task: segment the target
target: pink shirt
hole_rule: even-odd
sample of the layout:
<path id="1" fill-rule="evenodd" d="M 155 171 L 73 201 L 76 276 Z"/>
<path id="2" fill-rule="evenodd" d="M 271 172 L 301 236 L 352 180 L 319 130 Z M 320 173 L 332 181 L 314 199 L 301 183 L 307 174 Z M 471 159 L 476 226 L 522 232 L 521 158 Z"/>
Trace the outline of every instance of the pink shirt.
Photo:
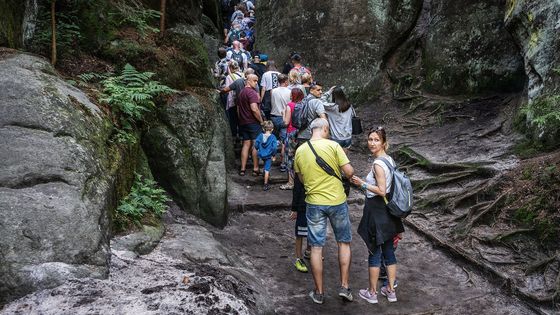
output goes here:
<path id="1" fill-rule="evenodd" d="M 296 104 L 294 102 L 290 102 L 286 105 L 290 108 L 290 120 L 289 124 L 287 128 L 287 133 L 290 133 L 296 130 L 296 128 L 292 126 L 291 117 L 292 114 L 293 116 L 294 109 Z"/>

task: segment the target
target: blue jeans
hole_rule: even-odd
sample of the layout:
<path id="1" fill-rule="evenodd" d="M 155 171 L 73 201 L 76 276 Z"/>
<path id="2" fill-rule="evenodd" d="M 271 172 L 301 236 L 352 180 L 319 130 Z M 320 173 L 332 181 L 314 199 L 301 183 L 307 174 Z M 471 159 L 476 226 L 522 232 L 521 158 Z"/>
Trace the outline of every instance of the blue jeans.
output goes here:
<path id="1" fill-rule="evenodd" d="M 336 242 L 349 243 L 352 241 L 351 225 L 349 218 L 347 202 L 341 203 L 343 204 L 332 206 L 307 204 L 307 210 L 306 214 L 308 226 L 308 243 L 310 246 L 323 247 L 326 241 L 327 223 L 327 217 L 329 220 L 334 231 Z"/>
<path id="2" fill-rule="evenodd" d="M 275 131 L 277 132 L 279 136 L 279 140 L 283 143 L 284 141 L 287 137 L 287 129 L 284 125 L 283 117 L 279 116 L 276 116 L 272 115 L 271 117 L 272 123 L 273 121 Z"/>
<path id="3" fill-rule="evenodd" d="M 380 267 L 382 260 L 382 255 L 385 266 L 393 265 L 397 263 L 396 257 L 394 251 L 393 242 L 392 238 L 384 243 L 378 246 L 374 249 L 373 253 L 370 252 L 368 259 L 368 263 L 369 267 Z"/>
<path id="4" fill-rule="evenodd" d="M 352 138 L 344 140 L 332 139 L 332 140 L 336 142 L 343 148 L 348 148 L 350 147 L 352 143 Z"/>

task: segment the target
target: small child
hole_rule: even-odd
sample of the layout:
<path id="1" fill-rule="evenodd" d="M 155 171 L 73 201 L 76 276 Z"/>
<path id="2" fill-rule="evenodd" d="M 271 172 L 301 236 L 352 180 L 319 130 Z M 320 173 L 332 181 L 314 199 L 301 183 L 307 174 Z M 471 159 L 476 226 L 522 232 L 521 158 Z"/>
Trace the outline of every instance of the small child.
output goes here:
<path id="1" fill-rule="evenodd" d="M 263 160 L 264 164 L 264 183 L 263 190 L 266 191 L 270 189 L 269 182 L 270 171 L 273 161 L 275 161 L 275 154 L 276 156 L 278 142 L 276 137 L 272 133 L 273 129 L 273 125 L 272 121 L 268 120 L 262 123 L 262 125 L 264 132 L 259 135 L 256 140 L 254 146 L 257 151 L 258 157 Z"/>

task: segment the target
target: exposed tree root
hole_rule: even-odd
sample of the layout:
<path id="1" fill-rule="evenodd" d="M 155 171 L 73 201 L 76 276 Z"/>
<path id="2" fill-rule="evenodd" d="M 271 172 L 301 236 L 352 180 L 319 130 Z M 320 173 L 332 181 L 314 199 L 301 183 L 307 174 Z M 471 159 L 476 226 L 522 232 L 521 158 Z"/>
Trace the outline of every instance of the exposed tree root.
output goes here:
<path id="1" fill-rule="evenodd" d="M 410 148 L 405 146 L 401 148 L 397 151 L 397 155 L 406 160 L 410 164 L 414 164 L 425 169 L 430 172 L 435 173 L 444 173 L 462 171 L 469 170 L 473 170 L 479 175 L 483 176 L 488 177 L 492 176 L 495 172 L 493 169 L 482 166 L 478 163 L 436 163 L 429 160 L 427 158 Z"/>
<path id="2" fill-rule="evenodd" d="M 469 283 L 473 285 L 474 285 L 474 283 L 472 279 L 472 275 L 471 272 L 470 272 L 464 267 L 462 267 L 462 269 L 467 275 L 467 280 L 463 283 L 465 284 L 469 284 Z"/>
<path id="3" fill-rule="evenodd" d="M 424 191 L 429 187 L 444 184 L 453 183 L 470 176 L 476 173 L 476 170 L 467 170 L 465 171 L 445 174 L 445 176 L 440 176 L 433 178 L 425 179 L 423 180 L 413 181 L 413 185 L 415 186 L 415 189 L 419 189 L 420 193 Z"/>
<path id="4" fill-rule="evenodd" d="M 560 259 L 560 254 L 556 252 L 556 254 L 550 257 L 543 259 L 540 260 L 528 266 L 526 270 L 525 271 L 525 275 L 528 275 L 546 266 L 551 263 L 557 259 Z"/>
<path id="5" fill-rule="evenodd" d="M 485 137 L 498 131 L 502 129 L 503 125 L 505 122 L 505 120 L 502 120 L 498 125 L 485 130 L 481 133 L 476 135 L 476 137 L 480 138 Z"/>
<path id="6" fill-rule="evenodd" d="M 533 229 L 521 228 L 520 229 L 516 229 L 502 233 L 496 235 L 492 237 L 487 239 L 490 242 L 500 242 L 505 239 L 514 235 L 518 234 L 525 233 L 533 231 Z"/>
<path id="7" fill-rule="evenodd" d="M 473 189 L 467 193 L 461 194 L 456 198 L 448 203 L 448 204 L 451 209 L 455 209 L 458 206 L 464 201 L 470 198 L 479 194 L 484 191 L 487 191 L 489 187 L 493 186 L 495 184 L 495 180 L 494 179 L 490 179 L 480 184 L 478 188 Z"/>
<path id="8" fill-rule="evenodd" d="M 469 207 L 465 213 L 455 218 L 454 221 L 461 221 L 467 217 L 470 213 L 473 213 L 481 208 L 488 206 L 493 201 L 487 201 L 485 202 L 481 202 Z"/>
<path id="9" fill-rule="evenodd" d="M 490 204 L 482 209 L 481 211 L 473 210 L 469 211 L 467 215 L 467 222 L 461 227 L 461 231 L 459 235 L 465 236 L 479 220 L 489 213 L 497 209 L 507 197 L 509 190 L 503 193 Z"/>

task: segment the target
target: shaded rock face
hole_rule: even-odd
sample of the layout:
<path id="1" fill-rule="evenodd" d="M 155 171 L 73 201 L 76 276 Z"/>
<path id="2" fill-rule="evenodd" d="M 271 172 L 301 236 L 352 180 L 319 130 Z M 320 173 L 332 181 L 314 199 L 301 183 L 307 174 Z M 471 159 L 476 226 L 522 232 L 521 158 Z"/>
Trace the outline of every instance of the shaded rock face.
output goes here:
<path id="1" fill-rule="evenodd" d="M 150 128 L 143 138 L 142 145 L 148 158 L 150 166 L 155 178 L 167 191 L 171 193 L 177 203 L 185 210 L 196 215 L 213 224 L 219 226 L 225 225 L 227 221 L 227 193 L 226 170 L 227 161 L 231 158 L 232 150 L 229 139 L 227 123 L 217 100 L 210 89 L 197 89 L 198 93 L 191 92 L 178 98 L 160 110 L 158 114 L 160 122 L 157 126 Z"/>
<path id="2" fill-rule="evenodd" d="M 0 284 L 0 303 L 38 289 L 55 286 L 67 279 L 77 277 L 106 277 L 108 270 L 109 251 L 108 246 L 109 227 L 108 210 L 114 207 L 113 186 L 113 166 L 108 163 L 118 164 L 117 159 L 108 153 L 106 143 L 112 127 L 96 106 L 89 101 L 85 94 L 58 78 L 47 61 L 33 56 L 12 52 L 0 60 L 0 145 L 0 199 Z"/>
<path id="3" fill-rule="evenodd" d="M 316 78 L 329 84 L 342 84 L 372 96 L 381 93 L 384 76 L 388 71 L 390 82 L 401 90 L 403 84 L 441 94 L 459 94 L 482 93 L 489 91 L 518 91 L 524 88 L 523 62 L 513 41 L 503 24 L 504 7 L 501 1 L 476 1 L 410 0 L 388 1 L 377 0 L 361 1 L 292 1 L 287 8 L 275 1 L 259 2 L 259 31 L 257 39 L 258 49 L 270 52 L 273 57 L 283 62 L 290 51 L 300 51 L 312 69 L 317 69 Z"/>
<path id="4" fill-rule="evenodd" d="M 528 78 L 528 91 L 527 96 L 529 108 L 527 118 L 528 122 L 533 119 L 534 103 L 551 101 L 550 97 L 554 97 L 560 95 L 560 37 L 560 2 L 543 0 L 534 1 L 518 0 L 508 0 L 505 15 L 506 25 L 513 35 L 519 46 L 524 59 L 526 74 Z M 536 137 L 556 146 L 560 143 L 558 130 L 535 130 Z M 558 101 L 554 107 L 559 107 Z"/>

